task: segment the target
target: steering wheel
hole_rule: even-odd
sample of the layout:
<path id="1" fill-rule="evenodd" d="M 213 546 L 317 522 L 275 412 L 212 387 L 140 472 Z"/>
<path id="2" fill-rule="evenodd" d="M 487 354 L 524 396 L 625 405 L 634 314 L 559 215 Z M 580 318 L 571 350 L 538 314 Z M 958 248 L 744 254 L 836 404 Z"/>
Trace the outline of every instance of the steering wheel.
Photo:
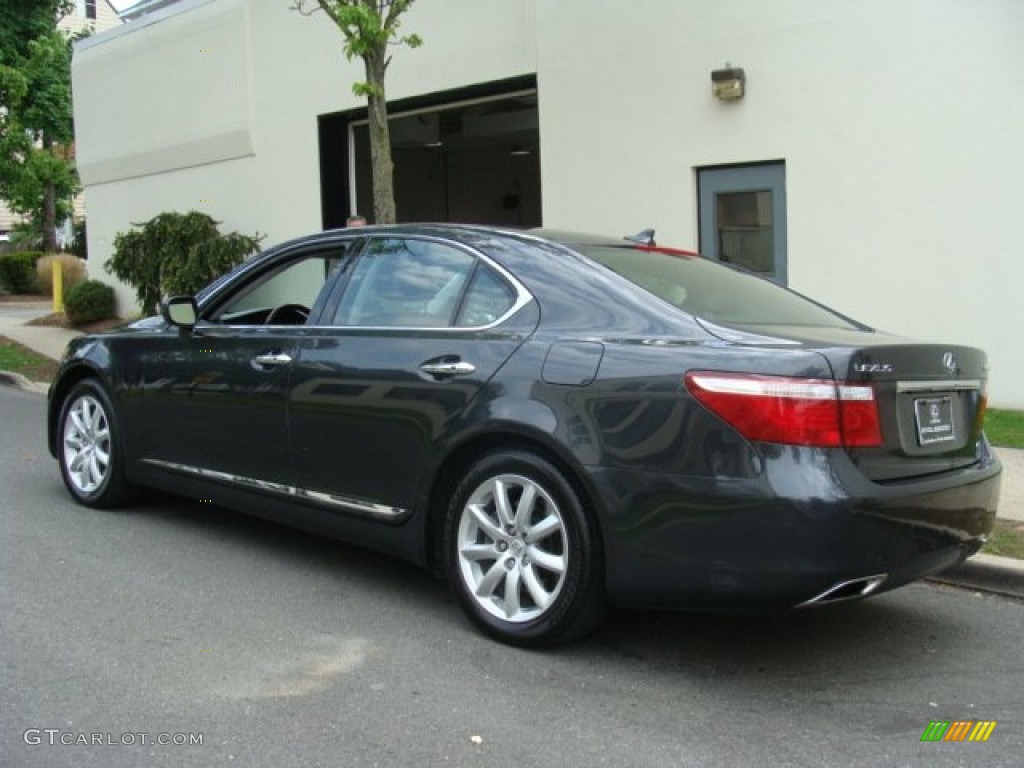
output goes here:
<path id="1" fill-rule="evenodd" d="M 290 304 L 284 304 L 273 309 L 266 318 L 265 325 L 276 325 L 280 324 L 295 325 L 300 325 L 306 322 L 310 313 L 310 309 L 302 305 L 288 303 Z"/>

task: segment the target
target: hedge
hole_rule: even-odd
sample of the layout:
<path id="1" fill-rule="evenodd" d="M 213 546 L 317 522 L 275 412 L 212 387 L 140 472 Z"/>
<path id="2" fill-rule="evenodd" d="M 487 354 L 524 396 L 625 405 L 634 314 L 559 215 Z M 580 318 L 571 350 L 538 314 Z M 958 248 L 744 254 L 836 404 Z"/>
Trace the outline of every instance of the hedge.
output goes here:
<path id="1" fill-rule="evenodd" d="M 14 294 L 33 294 L 37 292 L 38 286 L 36 272 L 36 263 L 45 253 L 33 251 L 11 252 L 0 257 L 0 283 L 10 292 Z"/>

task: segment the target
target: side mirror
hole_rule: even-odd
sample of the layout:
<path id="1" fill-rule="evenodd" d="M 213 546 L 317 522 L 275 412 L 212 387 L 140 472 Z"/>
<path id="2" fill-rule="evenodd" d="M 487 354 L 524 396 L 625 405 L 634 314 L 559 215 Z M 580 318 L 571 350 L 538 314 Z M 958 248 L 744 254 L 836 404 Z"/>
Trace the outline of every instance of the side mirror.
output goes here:
<path id="1" fill-rule="evenodd" d="M 190 331 L 196 324 L 198 317 L 198 309 L 194 298 L 189 296 L 170 297 L 161 303 L 161 315 L 168 324 Z"/>

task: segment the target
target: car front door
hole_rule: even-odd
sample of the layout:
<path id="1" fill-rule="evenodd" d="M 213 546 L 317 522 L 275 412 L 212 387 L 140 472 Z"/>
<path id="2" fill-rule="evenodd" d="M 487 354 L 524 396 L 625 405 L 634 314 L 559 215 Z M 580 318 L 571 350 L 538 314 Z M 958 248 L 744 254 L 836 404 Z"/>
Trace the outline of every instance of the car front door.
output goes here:
<path id="1" fill-rule="evenodd" d="M 446 438 L 454 422 L 489 383 L 494 374 L 537 325 L 537 306 L 517 281 L 478 254 L 452 243 L 428 239 L 378 237 L 371 239 L 329 305 L 323 321 L 303 336 L 292 378 L 290 416 L 292 445 L 297 464 L 299 492 L 339 511 L 380 520 L 399 520 L 410 510 L 433 451 Z"/>
<path id="2" fill-rule="evenodd" d="M 291 371 L 311 312 L 320 312 L 322 300 L 355 244 L 354 240 L 330 247 L 290 251 L 251 274 L 247 272 L 202 312 L 194 330 L 171 331 L 146 355 L 143 406 L 144 461 L 151 467 L 251 486 L 265 484 L 288 486 L 295 480 L 286 448 L 288 442 L 287 399 Z"/>

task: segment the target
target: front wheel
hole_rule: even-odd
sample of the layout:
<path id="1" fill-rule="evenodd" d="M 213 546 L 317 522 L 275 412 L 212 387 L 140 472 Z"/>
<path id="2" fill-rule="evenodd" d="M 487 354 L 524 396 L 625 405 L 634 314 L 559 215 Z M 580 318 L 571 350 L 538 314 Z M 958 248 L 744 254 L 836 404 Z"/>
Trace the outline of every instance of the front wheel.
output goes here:
<path id="1" fill-rule="evenodd" d="M 99 384 L 87 379 L 74 386 L 64 400 L 61 411 L 59 431 L 58 457 L 64 483 L 75 500 L 87 506 L 102 508 L 115 506 L 129 500 L 130 488 L 124 479 L 120 441 L 116 418 L 110 400 Z"/>
<path id="2" fill-rule="evenodd" d="M 605 605 L 599 544 L 593 527 L 574 488 L 556 467 L 536 455 L 519 452 L 502 452 L 486 456 L 471 469 L 450 500 L 445 527 L 445 563 L 448 580 L 464 611 L 483 631 L 498 640 L 515 645 L 534 647 L 564 642 L 580 637 L 599 623 Z"/>

